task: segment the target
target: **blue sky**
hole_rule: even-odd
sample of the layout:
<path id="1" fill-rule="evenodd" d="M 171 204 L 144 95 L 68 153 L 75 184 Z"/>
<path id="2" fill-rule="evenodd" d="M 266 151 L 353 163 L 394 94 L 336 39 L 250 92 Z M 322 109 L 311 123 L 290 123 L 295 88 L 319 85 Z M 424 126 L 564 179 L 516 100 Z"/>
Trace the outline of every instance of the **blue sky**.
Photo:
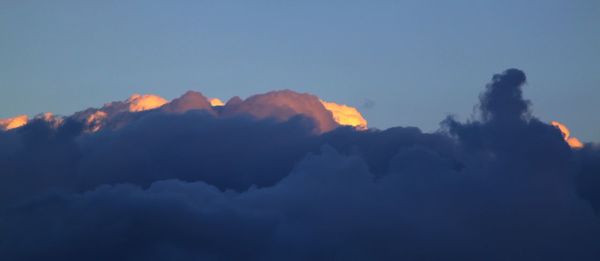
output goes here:
<path id="1" fill-rule="evenodd" d="M 558 120 L 569 126 L 574 134 L 585 141 L 600 141 L 600 47 L 600 1 L 246 1 L 52 1 L 0 0 L 0 117 L 49 111 L 61 114 L 68 114 L 92 106 L 97 107 L 106 102 L 125 99 L 133 93 L 153 93 L 172 99 L 191 89 L 200 91 L 208 96 L 227 99 L 235 95 L 246 97 L 253 94 L 284 88 L 313 93 L 324 99 L 359 107 L 372 127 L 415 126 L 432 132 L 449 113 L 465 119 L 470 116 L 479 94 L 492 75 L 511 67 L 523 69 L 529 77 L 524 96 L 532 100 L 534 114 L 544 120 Z"/>

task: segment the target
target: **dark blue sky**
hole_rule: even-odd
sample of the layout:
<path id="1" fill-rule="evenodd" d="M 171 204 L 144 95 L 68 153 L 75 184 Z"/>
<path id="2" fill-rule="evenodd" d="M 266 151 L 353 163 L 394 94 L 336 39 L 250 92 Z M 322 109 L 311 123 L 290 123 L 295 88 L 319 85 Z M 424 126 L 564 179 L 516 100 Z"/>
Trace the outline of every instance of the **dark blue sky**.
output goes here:
<path id="1" fill-rule="evenodd" d="M 66 114 L 114 100 L 123 100 L 133 93 L 153 93 L 172 99 L 191 89 L 225 100 L 235 95 L 246 97 L 253 94 L 284 88 L 313 93 L 324 99 L 359 107 L 372 127 L 416 126 L 428 131 L 433 131 L 447 114 L 454 114 L 464 119 L 470 116 L 483 85 L 496 73 L 510 67 L 520 68 L 527 73 L 529 83 L 524 89 L 525 97 L 532 100 L 535 115 L 546 121 L 557 120 L 569 126 L 574 134 L 585 141 L 600 141 L 600 123 L 597 115 L 600 107 L 600 1 L 327 1 L 176 1 L 45 1 L 1 0 L 0 8 L 0 117 L 49 111 Z"/>

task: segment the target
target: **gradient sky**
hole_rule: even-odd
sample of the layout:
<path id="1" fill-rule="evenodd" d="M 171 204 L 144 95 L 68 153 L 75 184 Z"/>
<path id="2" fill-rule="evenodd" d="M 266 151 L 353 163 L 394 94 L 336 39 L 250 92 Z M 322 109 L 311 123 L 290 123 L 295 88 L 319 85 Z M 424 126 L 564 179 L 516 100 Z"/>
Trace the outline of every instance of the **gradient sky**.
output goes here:
<path id="1" fill-rule="evenodd" d="M 533 101 L 533 113 L 544 121 L 557 120 L 569 125 L 574 135 L 585 141 L 600 141 L 600 0 L 582 1 L 354 1 L 203 1 L 46 1 L 0 0 L 0 117 L 49 111 L 66 115 L 91 106 L 97 107 L 106 102 L 125 99 L 133 93 L 155 93 L 171 100 L 191 89 L 225 100 L 235 95 L 246 97 L 253 94 L 284 88 L 313 93 L 324 99 L 359 107 L 372 127 L 417 126 L 426 131 L 435 130 L 446 115 L 453 114 L 462 119 L 469 117 L 480 93 L 493 74 L 514 67 L 524 70 L 529 77 L 524 96 Z"/>

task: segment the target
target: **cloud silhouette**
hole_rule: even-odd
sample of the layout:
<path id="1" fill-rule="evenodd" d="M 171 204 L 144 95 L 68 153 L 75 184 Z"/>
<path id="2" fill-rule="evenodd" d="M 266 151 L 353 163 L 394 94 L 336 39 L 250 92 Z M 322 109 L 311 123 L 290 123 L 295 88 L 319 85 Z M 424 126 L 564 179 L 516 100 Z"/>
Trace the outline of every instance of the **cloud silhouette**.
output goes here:
<path id="1" fill-rule="evenodd" d="M 150 110 L 113 113 L 108 110 L 92 109 L 64 118 L 61 124 L 38 118 L 19 128 L 0 132 L 0 257 L 4 260 L 406 260 L 599 260 L 600 254 L 596 244 L 600 239 L 600 147 L 590 142 L 580 149 L 571 148 L 558 128 L 539 120 L 530 114 L 530 102 L 523 99 L 521 89 L 527 77 L 518 69 L 510 69 L 493 77 L 480 98 L 479 117 L 463 123 L 447 117 L 438 132 L 424 133 L 413 127 L 397 127 L 384 130 L 369 129 L 364 131 L 338 125 L 316 96 L 283 91 L 254 96 L 244 100 L 234 97 L 223 106 L 213 107 L 201 93 L 189 92 L 180 98 Z M 95 115 L 99 110 L 107 114 L 98 131 L 90 131 L 89 115 Z"/>

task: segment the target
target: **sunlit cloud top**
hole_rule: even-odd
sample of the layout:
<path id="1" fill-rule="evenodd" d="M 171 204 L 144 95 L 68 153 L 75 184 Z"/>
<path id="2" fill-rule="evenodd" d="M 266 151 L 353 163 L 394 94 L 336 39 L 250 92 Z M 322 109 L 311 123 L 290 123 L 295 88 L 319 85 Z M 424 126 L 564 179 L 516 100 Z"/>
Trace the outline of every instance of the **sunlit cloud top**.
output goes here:
<path id="1" fill-rule="evenodd" d="M 148 110 L 157 108 L 169 102 L 160 96 L 149 94 L 139 95 L 141 94 L 133 94 L 127 101 L 129 104 L 129 111 L 136 112 Z"/>
<path id="2" fill-rule="evenodd" d="M 328 110 L 333 114 L 334 119 L 338 124 L 342 125 L 351 126 L 355 127 L 359 129 L 367 129 L 367 122 L 362 115 L 356 108 L 342 104 L 337 104 L 337 103 L 320 100 L 323 105 Z"/>
<path id="3" fill-rule="evenodd" d="M 26 115 L 20 115 L 13 117 L 4 119 L 0 119 L 0 129 L 5 130 L 9 130 L 17 128 L 27 124 L 28 120 L 28 116 Z"/>
<path id="4" fill-rule="evenodd" d="M 580 140 L 575 137 L 572 137 L 570 131 L 565 125 L 561 123 L 556 121 L 552 121 L 551 124 L 556 127 L 560 130 L 563 136 L 565 141 L 568 143 L 571 148 L 578 149 L 583 148 L 583 146 L 584 146 Z"/>
<path id="5" fill-rule="evenodd" d="M 211 105 L 211 106 L 215 107 L 216 106 L 224 106 L 224 104 L 220 99 L 216 98 L 210 98 L 209 101 Z"/>
<path id="6" fill-rule="evenodd" d="M 151 110 L 160 110 L 173 113 L 183 113 L 193 110 L 197 110 L 218 116 L 222 114 L 225 116 L 229 115 L 248 114 L 258 118 L 271 118 L 281 120 L 287 120 L 296 115 L 301 115 L 315 121 L 319 133 L 330 131 L 338 126 L 350 126 L 360 130 L 367 130 L 367 122 L 356 108 L 347 105 L 324 101 L 313 95 L 298 93 L 287 90 L 255 95 L 245 100 L 236 97 L 232 98 L 227 104 L 217 98 L 208 98 L 198 92 L 190 91 L 175 100 L 171 101 L 154 94 L 134 94 L 124 101 L 116 101 L 107 103 L 100 108 L 90 108 L 76 113 L 71 117 L 85 124 L 87 132 L 96 132 L 105 128 L 117 128 L 127 124 L 127 119 L 119 116 L 125 113 L 138 113 Z M 30 119 L 26 114 L 14 117 L 0 120 L 0 129 L 9 130 L 21 127 L 27 124 Z M 62 123 L 62 118 L 54 116 L 51 112 L 36 117 L 56 125 Z"/>

